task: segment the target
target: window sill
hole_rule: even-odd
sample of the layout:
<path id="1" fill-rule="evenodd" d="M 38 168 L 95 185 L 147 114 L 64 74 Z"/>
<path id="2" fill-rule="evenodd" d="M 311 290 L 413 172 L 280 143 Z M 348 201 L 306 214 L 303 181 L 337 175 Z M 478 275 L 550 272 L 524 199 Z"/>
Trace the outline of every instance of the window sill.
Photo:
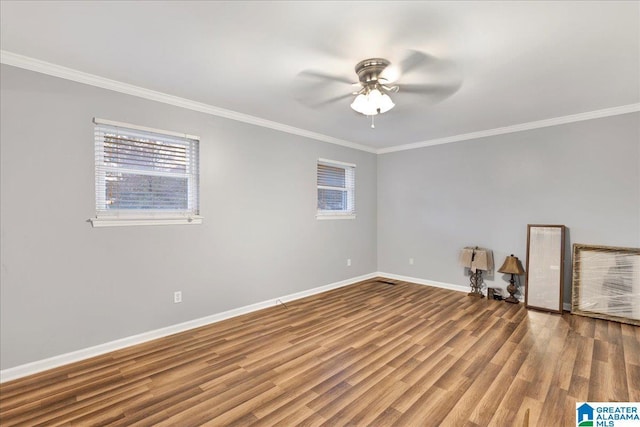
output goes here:
<path id="1" fill-rule="evenodd" d="M 319 220 L 332 220 L 351 219 L 355 219 L 357 215 L 351 214 L 344 214 L 342 215 L 338 214 L 335 214 L 331 215 L 316 215 L 316 219 Z"/>
<path id="2" fill-rule="evenodd" d="M 92 218 L 88 220 L 94 228 L 99 227 L 130 226 L 168 225 L 191 225 L 202 224 L 203 220 L 203 216 L 194 216 L 192 217 L 155 218 L 134 218 L 130 217 L 96 218 Z"/>

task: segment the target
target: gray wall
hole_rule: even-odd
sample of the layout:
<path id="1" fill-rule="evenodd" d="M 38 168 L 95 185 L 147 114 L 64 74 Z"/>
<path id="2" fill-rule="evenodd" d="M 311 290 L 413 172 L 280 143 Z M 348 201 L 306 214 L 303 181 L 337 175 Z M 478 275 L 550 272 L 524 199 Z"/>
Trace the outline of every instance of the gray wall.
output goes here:
<path id="1" fill-rule="evenodd" d="M 3 65 L 1 71 L 1 305 L 0 309 L 1 369 L 15 366 L 354 277 L 376 271 L 376 155 L 137 98 Z M 203 225 L 93 228 L 85 221 L 94 215 L 94 158 L 92 117 L 194 134 L 201 136 L 201 212 L 205 219 Z M 318 157 L 357 163 L 357 220 L 316 221 L 316 161 Z M 172 304 L 173 291 L 183 291 L 183 304 Z M 352 258 L 352 267 L 346 267 L 346 258 Z"/>
<path id="2" fill-rule="evenodd" d="M 0 312 L 1 370 L 15 366 L 377 271 L 467 286 L 468 279 L 456 262 L 459 249 L 467 244 L 493 248 L 498 264 L 511 252 L 525 260 L 527 223 L 566 224 L 569 228 L 567 254 L 573 242 L 640 247 L 640 114 L 631 114 L 378 156 L 108 91 L 2 65 L 0 77 L 1 243 Z M 201 135 L 201 211 L 206 221 L 200 226 L 169 226 L 93 228 L 85 221 L 94 215 L 93 124 L 94 117 Z M 315 217 L 315 161 L 320 157 L 357 163 L 357 220 L 316 221 Z M 487 278 L 488 284 L 507 285 L 502 274 Z M 174 290 L 183 291 L 183 304 L 172 304 Z M 564 298 L 568 301 L 571 282 L 567 279 Z"/>
<path id="3" fill-rule="evenodd" d="M 469 280 L 457 263 L 458 252 L 463 246 L 476 245 L 492 248 L 499 268 L 506 255 L 513 253 L 525 262 L 527 224 L 563 224 L 568 227 L 564 302 L 570 302 L 571 244 L 576 243 L 634 247 L 640 247 L 640 113 L 624 115 L 413 150 L 378 155 L 378 271 L 466 286 Z M 508 276 L 496 273 L 485 282 L 498 287 L 506 287 Z M 410 257 L 416 259 L 413 266 L 408 261 Z"/>

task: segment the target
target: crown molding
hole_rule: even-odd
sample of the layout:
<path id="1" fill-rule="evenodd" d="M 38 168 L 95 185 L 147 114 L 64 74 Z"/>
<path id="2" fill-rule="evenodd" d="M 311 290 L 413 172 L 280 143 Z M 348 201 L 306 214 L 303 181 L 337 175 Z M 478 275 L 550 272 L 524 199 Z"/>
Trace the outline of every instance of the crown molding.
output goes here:
<path id="1" fill-rule="evenodd" d="M 179 97 L 83 72 L 44 61 L 0 49 L 0 63 L 28 70 L 138 97 L 220 117 L 242 122 L 315 140 L 329 143 L 375 154 L 383 154 L 481 138 L 553 126 L 600 118 L 636 112 L 640 112 L 640 103 L 626 105 L 520 124 L 434 139 L 391 147 L 377 149 L 357 143 L 340 139 L 234 111 Z"/>
<path id="2" fill-rule="evenodd" d="M 72 81 L 118 92 L 195 111 L 275 130 L 316 140 L 368 152 L 375 154 L 377 150 L 367 146 L 272 121 L 226 109 L 168 94 L 121 82 L 29 57 L 2 50 L 0 50 L 0 63 Z"/>
<path id="3" fill-rule="evenodd" d="M 468 140 L 529 130 L 559 125 L 594 119 L 636 112 L 640 112 L 640 103 L 626 105 L 571 115 L 564 116 L 492 129 L 464 134 L 430 140 L 380 149 L 376 150 L 376 154 L 383 154 L 420 148 Z"/>

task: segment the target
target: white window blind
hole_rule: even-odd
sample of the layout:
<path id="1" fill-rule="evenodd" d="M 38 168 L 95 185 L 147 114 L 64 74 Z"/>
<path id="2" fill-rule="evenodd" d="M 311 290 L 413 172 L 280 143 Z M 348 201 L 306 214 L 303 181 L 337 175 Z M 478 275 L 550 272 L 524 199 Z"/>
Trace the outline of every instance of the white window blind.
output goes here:
<path id="1" fill-rule="evenodd" d="M 319 159 L 317 165 L 317 218 L 355 218 L 355 165 L 347 163 L 323 159 Z"/>
<path id="2" fill-rule="evenodd" d="M 139 127 L 96 119 L 95 134 L 96 210 L 96 218 L 116 219 L 121 218 L 129 220 L 168 218 L 186 218 L 190 222 L 199 215 L 199 141 L 197 137 Z"/>

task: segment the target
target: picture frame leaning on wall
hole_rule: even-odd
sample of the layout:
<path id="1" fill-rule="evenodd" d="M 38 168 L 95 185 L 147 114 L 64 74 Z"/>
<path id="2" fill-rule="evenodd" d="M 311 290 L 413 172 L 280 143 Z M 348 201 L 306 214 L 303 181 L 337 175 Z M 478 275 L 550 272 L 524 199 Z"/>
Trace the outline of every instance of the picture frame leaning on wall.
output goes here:
<path id="1" fill-rule="evenodd" d="M 563 313 L 563 298 L 565 251 L 565 225 L 549 225 L 529 224 L 527 228 L 527 264 L 526 268 L 527 276 L 525 291 L 525 306 L 529 309 L 533 309 L 557 313 Z"/>
<path id="2" fill-rule="evenodd" d="M 585 316 L 621 322 L 640 326 L 640 248 L 631 248 L 577 244 L 573 244 L 573 253 L 572 313 Z"/>

